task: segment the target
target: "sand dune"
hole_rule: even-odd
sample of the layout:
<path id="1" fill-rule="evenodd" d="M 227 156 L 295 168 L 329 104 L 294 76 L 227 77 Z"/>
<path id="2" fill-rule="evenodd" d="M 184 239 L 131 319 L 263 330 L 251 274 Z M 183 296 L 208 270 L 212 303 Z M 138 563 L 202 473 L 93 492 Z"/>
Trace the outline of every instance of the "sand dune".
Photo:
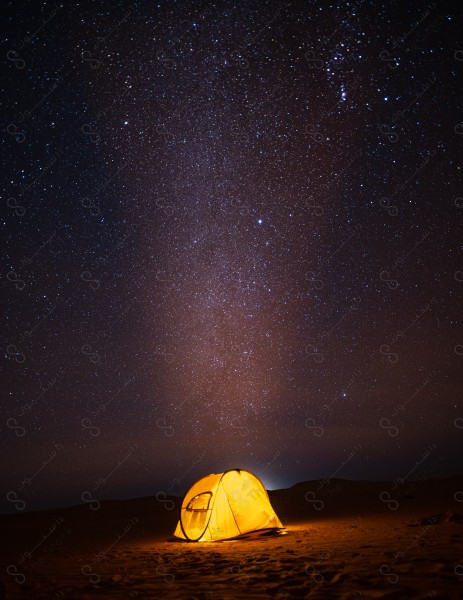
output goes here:
<path id="1" fill-rule="evenodd" d="M 270 492 L 272 504 L 287 529 L 288 534 L 252 540 L 194 544 L 175 541 L 172 534 L 178 518 L 181 499 L 164 497 L 102 502 L 96 511 L 89 504 L 57 510 L 0 516 L 0 599 L 28 598 L 35 599 L 151 598 L 212 600 L 250 598 L 309 598 L 460 599 L 463 594 L 463 478 L 421 482 L 356 482 L 337 480 L 323 480 L 298 484 L 288 489 Z"/>

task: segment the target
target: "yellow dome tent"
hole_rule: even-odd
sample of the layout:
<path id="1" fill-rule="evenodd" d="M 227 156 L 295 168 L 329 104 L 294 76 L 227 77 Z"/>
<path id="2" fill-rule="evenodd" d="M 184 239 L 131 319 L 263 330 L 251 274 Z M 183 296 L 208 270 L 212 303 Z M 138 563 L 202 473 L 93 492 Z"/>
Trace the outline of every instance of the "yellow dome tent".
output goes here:
<path id="1" fill-rule="evenodd" d="M 266 490 L 259 478 L 245 470 L 233 469 L 222 473 L 208 475 L 195 482 L 185 496 L 181 508 L 180 520 L 177 525 L 174 535 L 179 538 L 189 541 L 213 541 L 233 538 L 256 531 L 262 532 L 284 528 L 273 509 Z"/>

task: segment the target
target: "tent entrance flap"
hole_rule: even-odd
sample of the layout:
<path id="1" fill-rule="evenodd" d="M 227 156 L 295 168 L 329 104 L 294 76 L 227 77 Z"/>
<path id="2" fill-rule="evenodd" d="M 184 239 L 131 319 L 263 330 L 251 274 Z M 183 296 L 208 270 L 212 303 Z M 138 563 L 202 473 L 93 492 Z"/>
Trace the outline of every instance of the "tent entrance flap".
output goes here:
<path id="1" fill-rule="evenodd" d="M 197 495 L 190 500 L 186 508 L 187 511 L 207 511 L 209 508 L 210 501 L 212 497 L 212 492 L 208 491 L 209 492 L 204 492 Z"/>

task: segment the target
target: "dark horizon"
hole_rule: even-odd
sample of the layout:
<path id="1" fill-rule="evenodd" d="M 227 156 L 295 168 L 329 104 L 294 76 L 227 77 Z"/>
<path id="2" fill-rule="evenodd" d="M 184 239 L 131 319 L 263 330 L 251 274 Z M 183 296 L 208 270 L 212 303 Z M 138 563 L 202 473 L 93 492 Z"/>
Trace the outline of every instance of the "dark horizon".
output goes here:
<path id="1" fill-rule="evenodd" d="M 448 477 L 461 470 L 463 340 L 461 330 L 463 177 L 460 157 L 463 128 L 461 24 L 463 8 L 444 1 L 424 7 L 422 2 L 269 3 L 239 2 L 84 2 L 70 6 L 46 0 L 40 3 L 6 2 L 3 27 L 5 112 L 4 145 L 8 158 L 2 207 L 3 363 L 0 415 L 2 461 L 0 503 L 1 513 L 66 502 L 78 503 L 114 497 L 182 493 L 200 476 L 237 467 L 256 473 L 268 487 L 283 488 L 300 481 L 337 477 L 377 480 Z"/>
<path id="2" fill-rule="evenodd" d="M 151 498 L 161 506 L 165 505 L 169 498 L 183 498 L 190 487 L 197 481 L 209 473 L 204 472 L 198 477 L 192 479 L 182 487 L 175 491 L 169 491 L 167 486 L 153 485 L 150 494 L 142 491 L 149 488 L 141 488 L 139 492 L 135 490 L 131 492 L 125 489 L 117 491 L 112 495 L 99 496 L 86 494 L 89 490 L 84 490 L 78 498 L 78 494 L 65 497 L 56 496 L 56 500 L 51 502 L 49 496 L 29 503 L 23 508 L 17 498 L 15 504 L 12 500 L 5 506 L 6 510 L 2 511 L 0 515 L 22 514 L 34 512 L 72 508 L 79 506 L 90 506 L 93 510 L 106 502 L 129 502 L 147 498 Z M 323 481 L 333 485 L 338 482 L 359 483 L 380 483 L 389 484 L 399 481 L 399 477 L 387 479 L 361 478 L 357 479 L 338 477 L 329 478 L 323 477 L 311 479 L 302 479 L 298 481 L 277 487 L 269 487 L 265 483 L 266 477 L 261 478 L 258 474 L 254 473 L 260 478 L 268 492 L 273 492 L 292 489 L 297 486 L 319 481 Z M 434 483 L 438 484 L 441 481 L 463 479 L 463 472 L 446 475 L 432 477 L 406 480 L 403 484 L 397 483 L 398 492 L 408 492 L 413 489 L 416 484 Z"/>
<path id="3" fill-rule="evenodd" d="M 21 512 L 13 506 L 10 509 L 0 513 L 0 517 L 15 514 L 24 514 L 37 512 L 56 511 L 88 506 L 93 506 L 94 511 L 98 505 L 98 510 L 107 502 L 127 502 L 150 499 L 162 508 L 168 503 L 171 498 L 182 500 L 188 490 L 196 480 L 192 480 L 191 483 L 178 493 L 166 493 L 161 489 L 157 489 L 151 494 L 136 494 L 118 495 L 101 499 L 96 502 L 96 499 L 77 502 L 73 503 L 71 499 L 57 504 L 49 505 L 49 499 L 44 499 L 43 502 L 38 502 L 36 506 L 30 505 Z M 325 482 L 326 485 L 335 485 L 339 483 L 366 484 L 377 484 L 382 483 L 386 486 L 398 480 L 368 479 L 352 479 L 334 478 L 330 480 L 328 484 L 326 478 L 302 480 L 284 487 L 272 488 L 265 487 L 268 492 L 276 492 L 290 490 L 295 487 L 318 482 Z M 409 480 L 402 486 L 398 486 L 399 492 L 412 493 L 415 488 L 416 484 L 426 485 L 430 483 L 434 483 L 439 484 L 439 482 L 463 479 L 463 473 L 453 475 L 424 479 Z M 386 487 L 386 492 L 392 488 Z M 394 497 L 392 494 L 389 499 Z"/>

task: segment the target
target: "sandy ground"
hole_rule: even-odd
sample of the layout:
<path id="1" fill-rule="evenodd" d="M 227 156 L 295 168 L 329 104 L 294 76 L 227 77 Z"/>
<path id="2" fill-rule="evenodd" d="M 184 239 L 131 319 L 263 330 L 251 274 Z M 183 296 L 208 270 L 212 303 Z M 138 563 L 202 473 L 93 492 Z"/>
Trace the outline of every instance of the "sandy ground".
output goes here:
<path id="1" fill-rule="evenodd" d="M 275 598 L 358 599 L 365 598 L 405 599 L 409 598 L 462 599 L 463 592 L 463 477 L 446 480 L 410 483 L 350 482 L 337 480 L 308 482 L 270 493 L 273 506 L 287 528 L 287 534 L 251 540 L 195 544 L 175 541 L 172 535 L 178 517 L 180 499 L 164 497 L 102 502 L 100 506 L 90 504 L 58 510 L 0 516 L 0 599 L 94 599 L 98 598 L 137 599 L 152 598 L 204 600 Z"/>

